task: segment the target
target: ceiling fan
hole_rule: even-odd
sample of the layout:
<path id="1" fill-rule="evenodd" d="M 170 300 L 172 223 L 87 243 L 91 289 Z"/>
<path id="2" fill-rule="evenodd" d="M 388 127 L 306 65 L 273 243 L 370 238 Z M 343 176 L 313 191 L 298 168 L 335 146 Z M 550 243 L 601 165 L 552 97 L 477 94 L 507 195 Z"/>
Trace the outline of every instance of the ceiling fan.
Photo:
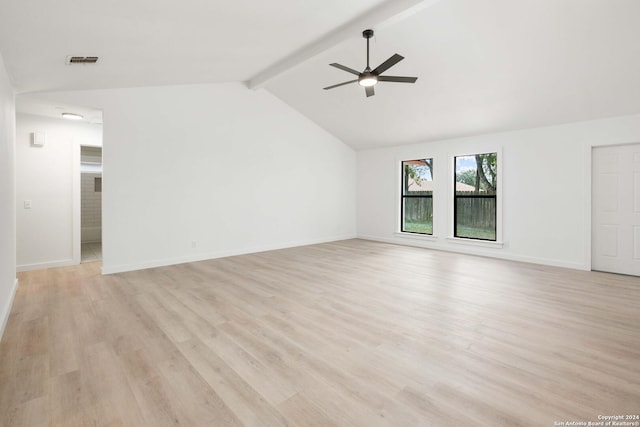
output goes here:
<path id="1" fill-rule="evenodd" d="M 369 64 L 369 39 L 373 37 L 375 31 L 368 29 L 363 31 L 363 36 L 367 41 L 367 65 L 363 72 L 359 72 L 353 69 L 337 63 L 331 63 L 329 65 L 358 76 L 357 79 L 322 88 L 325 90 L 331 89 L 356 82 L 365 88 L 366 97 L 374 96 L 374 86 L 379 82 L 415 83 L 418 77 L 381 76 L 381 74 L 405 58 L 399 54 L 395 54 L 371 71 Z"/>

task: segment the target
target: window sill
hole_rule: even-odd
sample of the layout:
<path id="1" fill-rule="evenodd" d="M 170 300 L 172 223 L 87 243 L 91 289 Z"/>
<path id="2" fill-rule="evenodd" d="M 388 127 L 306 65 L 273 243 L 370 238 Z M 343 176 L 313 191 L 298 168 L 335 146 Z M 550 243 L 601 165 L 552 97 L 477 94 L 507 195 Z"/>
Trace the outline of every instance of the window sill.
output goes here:
<path id="1" fill-rule="evenodd" d="M 500 249 L 504 247 L 504 242 L 498 241 L 487 241 L 470 239 L 462 238 L 450 237 L 446 238 L 447 242 L 464 245 L 474 246 L 481 247 L 496 248 Z"/>
<path id="2" fill-rule="evenodd" d="M 433 235 L 421 234 L 414 233 L 400 232 L 395 232 L 394 235 L 398 237 L 417 240 L 428 241 L 437 241 L 438 237 Z"/>

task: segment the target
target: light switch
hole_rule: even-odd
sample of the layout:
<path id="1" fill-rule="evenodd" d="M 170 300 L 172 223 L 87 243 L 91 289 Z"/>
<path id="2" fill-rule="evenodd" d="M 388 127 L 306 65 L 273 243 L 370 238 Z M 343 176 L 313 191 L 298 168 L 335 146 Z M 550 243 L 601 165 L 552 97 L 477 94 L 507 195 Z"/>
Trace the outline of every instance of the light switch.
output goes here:
<path id="1" fill-rule="evenodd" d="M 32 146 L 41 147 L 45 146 L 45 142 L 46 136 L 44 132 L 33 132 L 32 135 L 32 140 L 31 142 Z"/>
<path id="2" fill-rule="evenodd" d="M 31 209 L 32 207 L 32 201 L 30 200 L 24 200 L 24 209 Z"/>

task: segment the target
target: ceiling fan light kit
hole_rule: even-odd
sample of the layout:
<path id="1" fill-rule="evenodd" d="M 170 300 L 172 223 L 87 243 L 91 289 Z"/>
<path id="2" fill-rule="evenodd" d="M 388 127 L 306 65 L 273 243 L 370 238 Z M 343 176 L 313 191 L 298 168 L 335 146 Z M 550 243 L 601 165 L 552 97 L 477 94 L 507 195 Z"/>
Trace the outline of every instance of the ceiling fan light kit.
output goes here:
<path id="1" fill-rule="evenodd" d="M 365 88 L 365 92 L 367 97 L 375 95 L 374 86 L 379 82 L 415 83 L 418 77 L 381 76 L 382 73 L 404 59 L 401 55 L 395 54 L 371 71 L 369 64 L 369 39 L 373 37 L 374 33 L 371 29 L 363 30 L 363 36 L 367 41 L 367 59 L 366 68 L 361 72 L 337 63 L 333 63 L 329 65 L 358 76 L 357 79 L 322 88 L 325 90 L 331 89 L 356 82 Z"/>
<path id="2" fill-rule="evenodd" d="M 377 76 L 369 72 L 364 72 L 366 73 L 362 73 L 362 75 L 358 80 L 358 84 L 365 87 L 377 85 L 378 80 Z"/>

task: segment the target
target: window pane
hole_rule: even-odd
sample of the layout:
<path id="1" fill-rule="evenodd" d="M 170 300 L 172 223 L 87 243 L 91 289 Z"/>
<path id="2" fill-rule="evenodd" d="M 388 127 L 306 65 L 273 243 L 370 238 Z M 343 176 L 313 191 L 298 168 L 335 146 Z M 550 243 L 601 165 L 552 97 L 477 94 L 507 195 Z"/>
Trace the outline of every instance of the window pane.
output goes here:
<path id="1" fill-rule="evenodd" d="M 403 195 L 431 195 L 433 190 L 432 183 L 432 167 L 433 163 L 432 159 L 420 159 L 416 160 L 402 161 L 403 179 Z"/>
<path id="2" fill-rule="evenodd" d="M 496 230 L 497 158 L 497 153 L 486 153 L 455 157 L 455 194 L 454 207 L 455 215 L 454 236 L 467 238 L 489 240 L 496 240 Z"/>
<path id="3" fill-rule="evenodd" d="M 461 194 L 474 194 L 495 195 L 497 184 L 497 153 L 487 153 L 468 156 L 461 156 L 455 157 L 455 169 L 456 195 Z"/>
<path id="4" fill-rule="evenodd" d="M 496 201 L 495 197 L 456 197 L 455 201 L 456 205 L 456 237 L 460 237 L 491 240 L 496 240 Z"/>
<path id="5" fill-rule="evenodd" d="M 432 207 L 433 181 L 432 177 L 433 167 L 433 159 L 424 159 L 408 160 L 402 162 L 402 215 L 401 231 L 408 232 L 426 234 L 433 234 L 433 211 Z"/>
<path id="6" fill-rule="evenodd" d="M 433 216 L 433 199 L 430 197 L 409 197 L 404 199 L 403 220 L 402 231 L 429 234 L 433 234 L 433 224 L 432 220 Z"/>

